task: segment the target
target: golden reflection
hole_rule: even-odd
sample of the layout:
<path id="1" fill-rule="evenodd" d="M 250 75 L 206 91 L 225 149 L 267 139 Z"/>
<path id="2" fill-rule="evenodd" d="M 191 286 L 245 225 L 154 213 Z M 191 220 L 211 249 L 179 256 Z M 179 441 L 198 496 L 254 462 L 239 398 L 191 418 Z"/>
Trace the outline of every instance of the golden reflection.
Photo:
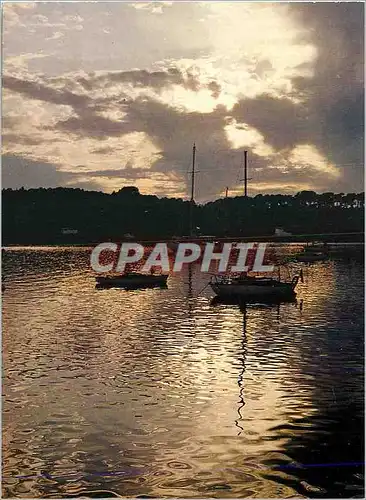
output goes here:
<path id="1" fill-rule="evenodd" d="M 240 429 L 238 436 L 244 431 L 244 427 L 241 426 L 239 422 L 243 421 L 243 416 L 241 412 L 242 408 L 245 406 L 244 393 L 244 378 L 245 370 L 246 348 L 246 333 L 247 311 L 245 305 L 243 312 L 243 332 L 242 347 L 242 351 L 240 361 L 242 365 L 238 379 L 239 395 L 239 406 L 237 411 L 239 418 L 235 421 L 235 425 Z"/>
<path id="2" fill-rule="evenodd" d="M 310 311 L 315 309 L 319 310 L 324 307 L 324 304 L 330 295 L 334 293 L 337 281 L 337 275 L 336 266 L 334 261 L 329 261 L 327 262 L 316 262 L 309 264 L 305 264 L 294 266 L 295 270 L 302 268 L 304 280 L 303 284 L 300 283 L 297 288 L 297 293 L 298 299 L 302 299 L 302 309 L 306 307 Z"/>
<path id="3" fill-rule="evenodd" d="M 192 265 L 179 274 L 170 275 L 167 290 L 152 289 L 129 292 L 121 290 L 95 290 L 94 274 L 88 271 L 88 254 L 81 250 L 73 253 L 26 251 L 23 264 L 23 253 L 15 252 L 11 259 L 21 266 L 5 263 L 8 285 L 3 299 L 4 393 L 4 430 L 9 433 L 4 441 L 4 454 L 7 470 L 13 473 L 12 460 L 27 461 L 30 456 L 46 463 L 51 470 L 62 466 L 79 471 L 95 467 L 93 456 L 105 457 L 107 466 L 116 469 L 122 465 L 137 465 L 151 490 L 141 492 L 141 485 L 115 480 L 116 491 L 160 496 L 183 493 L 178 481 L 188 481 L 188 492 L 193 493 L 190 470 L 198 471 L 203 485 L 207 486 L 207 479 L 218 482 L 222 476 L 232 487 L 231 494 L 241 497 L 247 487 L 273 496 L 272 487 L 263 479 L 262 462 L 267 458 L 286 459 L 294 418 L 308 423 L 319 411 L 316 401 L 319 383 L 324 381 L 315 375 L 326 366 L 323 354 L 329 355 L 326 325 L 339 314 L 340 294 L 356 281 L 358 268 L 331 262 L 303 266 L 305 282 L 299 285 L 297 302 L 277 305 L 247 304 L 244 308 L 234 304 L 211 305 L 212 293 L 206 286 L 210 275 L 201 273 L 198 266 Z M 151 476 L 161 479 L 151 484 Z M 28 447 L 22 445 L 26 434 Z M 13 449 L 20 450 L 18 459 Z M 175 469 L 171 464 L 183 464 Z M 289 487 L 288 494 L 295 492 Z"/>

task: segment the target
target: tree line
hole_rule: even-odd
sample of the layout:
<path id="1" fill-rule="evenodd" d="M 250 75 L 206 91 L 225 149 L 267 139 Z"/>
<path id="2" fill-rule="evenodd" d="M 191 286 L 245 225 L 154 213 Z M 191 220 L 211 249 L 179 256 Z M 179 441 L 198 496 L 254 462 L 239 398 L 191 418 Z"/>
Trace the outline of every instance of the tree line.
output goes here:
<path id="1" fill-rule="evenodd" d="M 159 197 L 152 195 L 142 195 L 136 187 L 128 186 L 110 194 L 71 188 L 2 190 L 2 231 L 3 245 L 18 244 L 64 244 L 68 243 L 91 244 L 103 241 L 118 241 L 128 236 L 136 239 L 155 240 L 189 235 L 191 216 L 195 234 L 221 237 L 264 236 L 272 235 L 277 227 L 294 234 L 362 232 L 364 227 L 364 193 L 326 193 L 318 194 L 312 191 L 302 191 L 294 195 L 259 195 L 252 197 L 241 196 L 222 198 L 202 205 L 176 198 Z"/>

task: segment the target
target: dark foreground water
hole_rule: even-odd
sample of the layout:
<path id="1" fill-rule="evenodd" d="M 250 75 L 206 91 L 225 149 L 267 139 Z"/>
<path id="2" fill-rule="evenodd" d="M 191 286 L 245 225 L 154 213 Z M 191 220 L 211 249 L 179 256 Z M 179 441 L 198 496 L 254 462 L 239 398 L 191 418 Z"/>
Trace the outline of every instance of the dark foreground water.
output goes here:
<path id="1" fill-rule="evenodd" d="M 363 497 L 363 457 L 363 396 L 364 341 L 363 332 L 363 264 L 350 259 L 304 265 L 305 283 L 298 286 L 298 303 L 275 306 L 252 305 L 242 309 L 234 305 L 210 305 L 211 292 L 207 288 L 197 297 L 209 278 L 196 269 L 169 278 L 169 289 L 136 291 L 97 290 L 88 265 L 88 250 L 64 249 L 16 249 L 5 253 L 2 263 L 6 286 L 3 296 L 3 497 L 60 497 L 116 494 L 123 496 L 226 497 Z"/>

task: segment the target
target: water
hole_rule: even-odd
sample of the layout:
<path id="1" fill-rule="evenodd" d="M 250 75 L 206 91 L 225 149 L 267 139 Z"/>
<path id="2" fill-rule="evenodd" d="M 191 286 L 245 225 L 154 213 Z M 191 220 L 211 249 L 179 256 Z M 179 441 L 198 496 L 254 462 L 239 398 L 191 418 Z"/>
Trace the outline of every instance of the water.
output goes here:
<path id="1" fill-rule="evenodd" d="M 88 249 L 56 248 L 7 250 L 2 262 L 6 285 L 3 303 L 3 497 L 148 496 L 240 498 L 245 497 L 363 497 L 363 408 L 364 404 L 363 263 L 352 260 L 321 262 L 303 266 L 305 283 L 298 286 L 297 302 L 277 306 L 251 305 L 244 309 L 234 305 L 210 305 L 211 291 L 207 288 L 197 297 L 209 278 L 194 268 L 169 278 L 167 290 L 153 289 L 127 292 L 122 290 L 96 290 L 93 275 L 88 266 Z"/>

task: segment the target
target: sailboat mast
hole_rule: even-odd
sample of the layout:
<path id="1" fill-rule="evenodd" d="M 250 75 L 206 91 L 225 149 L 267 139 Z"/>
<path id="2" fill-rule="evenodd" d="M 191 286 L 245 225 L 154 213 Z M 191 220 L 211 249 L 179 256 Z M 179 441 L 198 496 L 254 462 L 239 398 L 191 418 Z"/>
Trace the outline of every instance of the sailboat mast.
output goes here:
<path id="1" fill-rule="evenodd" d="M 245 149 L 244 154 L 244 196 L 247 197 L 247 185 L 248 181 L 247 172 L 247 153 L 248 153 Z"/>
<path id="2" fill-rule="evenodd" d="M 194 201 L 194 192 L 195 174 L 195 163 L 196 147 L 194 142 L 193 148 L 192 165 L 192 173 L 191 192 L 191 203 L 195 202 Z"/>
<path id="3" fill-rule="evenodd" d="M 191 196 L 190 203 L 189 218 L 190 236 L 193 236 L 193 218 L 194 202 L 195 172 L 195 166 L 196 146 L 194 142 L 193 146 L 192 159 L 192 169 L 191 190 Z"/>

